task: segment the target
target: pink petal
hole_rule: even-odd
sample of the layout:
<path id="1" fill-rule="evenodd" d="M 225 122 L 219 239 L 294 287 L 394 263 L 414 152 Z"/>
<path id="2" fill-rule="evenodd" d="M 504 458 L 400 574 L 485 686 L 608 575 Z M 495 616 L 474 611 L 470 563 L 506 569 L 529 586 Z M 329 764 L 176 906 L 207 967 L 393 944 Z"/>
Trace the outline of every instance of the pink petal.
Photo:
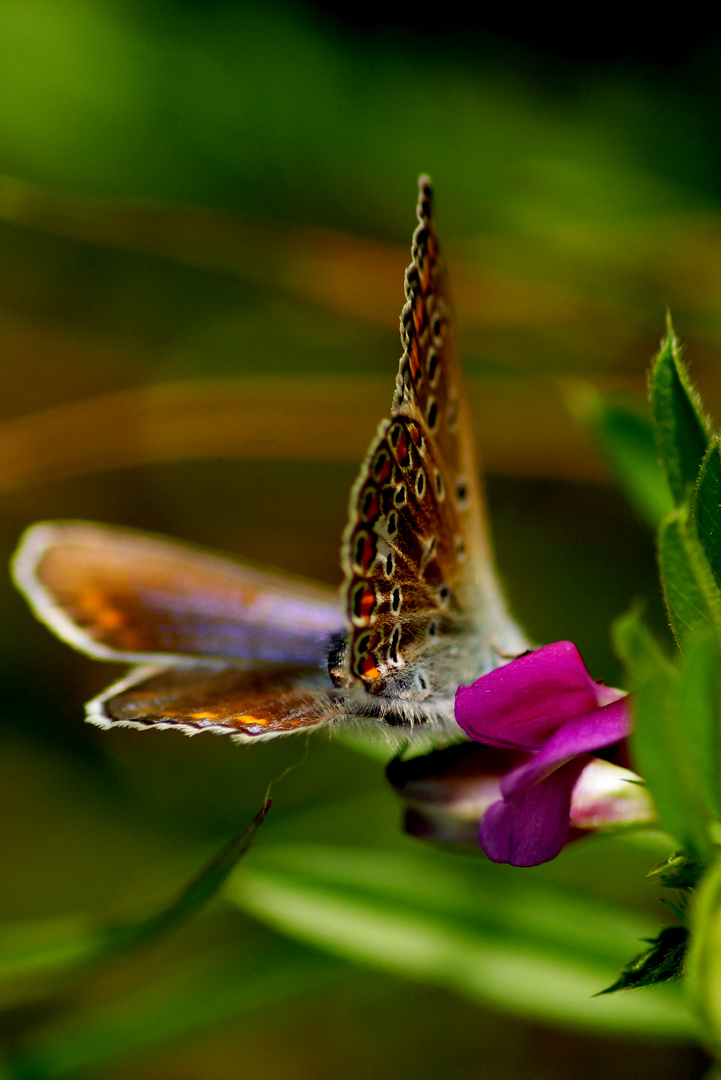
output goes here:
<path id="1" fill-rule="evenodd" d="M 457 722 L 470 738 L 493 745 L 537 749 L 566 721 L 596 709 L 621 696 L 621 692 L 594 682 L 587 672 L 577 648 L 570 642 L 555 642 L 514 660 L 482 677 L 469 687 L 460 687 L 456 693 L 455 713 Z"/>
<path id="2" fill-rule="evenodd" d="M 502 784 L 502 791 L 505 799 L 515 798 L 526 792 L 567 762 L 580 755 L 585 755 L 618 742 L 630 733 L 632 725 L 632 716 L 627 696 L 610 704 L 569 720 L 548 741 L 545 746 L 526 763 L 508 773 Z"/>
<path id="3" fill-rule="evenodd" d="M 656 812 L 647 788 L 635 773 L 604 760 L 594 758 L 583 771 L 573 790 L 570 812 L 571 830 L 586 831 L 612 826 L 624 826 L 648 824 L 655 820 Z"/>
<path id="4" fill-rule="evenodd" d="M 480 825 L 479 840 L 484 852 L 492 861 L 506 863 L 520 867 L 534 866 L 551 860 L 557 856 L 568 839 L 571 800 L 574 787 L 580 774 L 590 760 L 585 756 L 566 763 L 536 785 L 517 797 L 496 802 L 487 811 Z"/>

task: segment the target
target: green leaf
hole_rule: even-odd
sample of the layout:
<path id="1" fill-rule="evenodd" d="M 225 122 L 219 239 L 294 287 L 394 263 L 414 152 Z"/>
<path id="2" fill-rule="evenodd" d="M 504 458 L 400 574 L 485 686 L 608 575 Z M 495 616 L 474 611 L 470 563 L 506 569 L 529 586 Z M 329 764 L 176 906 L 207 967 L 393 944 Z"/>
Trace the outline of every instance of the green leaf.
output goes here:
<path id="1" fill-rule="evenodd" d="M 655 530 L 663 518 L 673 509 L 673 503 L 665 473 L 659 462 L 659 454 L 652 421 L 649 415 L 641 413 L 639 402 L 622 403 L 588 386 L 569 391 L 570 406 L 590 429 L 620 487 L 639 516 Z"/>
<path id="2" fill-rule="evenodd" d="M 718 757 L 718 689 L 719 645 L 715 634 L 710 633 L 691 640 L 683 663 L 676 669 L 664 658 L 652 637 L 643 626 L 637 612 L 620 619 L 614 627 L 614 643 L 619 656 L 627 666 L 634 691 L 634 709 L 633 758 L 652 795 L 662 823 L 689 855 L 706 862 L 713 855 L 716 825 L 719 814 Z"/>
<path id="3" fill-rule="evenodd" d="M 692 509 L 698 537 L 706 555 L 717 585 L 721 588 L 721 440 L 716 435 L 710 443 L 695 490 Z"/>
<path id="4" fill-rule="evenodd" d="M 642 952 L 623 968 L 618 979 L 601 993 L 606 994 L 625 989 L 647 987 L 663 982 L 679 979 L 682 975 L 688 945 L 689 931 L 685 926 L 670 926 L 662 929 L 655 938 L 649 940 L 650 947 Z"/>
<path id="5" fill-rule="evenodd" d="M 660 575 L 670 624 L 678 643 L 681 648 L 700 630 L 713 625 L 721 640 L 721 592 L 696 534 L 695 525 L 685 507 L 677 507 L 661 524 L 658 541 Z"/>
<path id="6" fill-rule="evenodd" d="M 667 987 L 621 999 L 592 997 L 641 940 L 656 932 L 644 918 L 618 906 L 568 889 L 537 884 L 531 877 L 480 860 L 472 861 L 426 850 L 412 855 L 401 852 L 295 845 L 262 849 L 233 876 L 227 894 L 239 907 L 284 932 L 360 963 L 449 988 L 508 1011 L 549 1022 L 629 1035 L 680 1038 L 689 1037 L 694 1027 L 679 995 Z"/>
<path id="7" fill-rule="evenodd" d="M 614 649 L 619 658 L 625 663 L 630 679 L 630 689 L 635 689 L 661 673 L 674 676 L 675 668 L 643 621 L 641 607 L 637 605 L 614 621 L 611 632 Z"/>
<path id="8" fill-rule="evenodd" d="M 706 451 L 709 438 L 709 425 L 703 413 L 699 396 L 692 384 L 680 354 L 680 348 L 669 317 L 667 319 L 667 332 L 652 365 L 650 380 L 650 394 L 656 429 L 657 444 L 672 496 L 678 504 L 683 502 L 696 482 Z"/>
<path id="9" fill-rule="evenodd" d="M 109 950 L 125 950 L 136 947 L 171 931 L 180 923 L 191 917 L 217 893 L 239 861 L 248 851 L 271 805 L 271 800 L 267 799 L 263 806 L 250 823 L 204 866 L 171 904 L 141 921 L 110 929 L 107 942 Z"/>

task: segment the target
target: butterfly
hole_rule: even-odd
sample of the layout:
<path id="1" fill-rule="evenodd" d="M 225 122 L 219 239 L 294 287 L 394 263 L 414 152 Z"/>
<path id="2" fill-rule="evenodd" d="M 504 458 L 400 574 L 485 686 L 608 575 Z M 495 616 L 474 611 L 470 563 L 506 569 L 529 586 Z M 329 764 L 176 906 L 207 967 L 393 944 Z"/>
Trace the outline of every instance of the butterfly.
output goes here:
<path id="1" fill-rule="evenodd" d="M 390 416 L 380 424 L 350 494 L 348 523 L 341 541 L 341 599 L 330 588 L 239 563 L 157 536 L 98 524 L 68 521 L 36 524 L 25 532 L 13 561 L 14 579 L 35 613 L 61 639 L 90 656 L 140 665 L 86 706 L 87 719 L 100 727 L 175 728 L 190 735 L 207 730 L 249 743 L 340 722 L 369 721 L 386 729 L 453 729 L 454 690 L 527 648 L 523 636 L 509 617 L 492 566 L 466 399 L 462 391 L 449 297 L 434 222 L 431 182 L 425 175 L 419 181 L 417 216 L 401 320 L 402 353 Z"/>

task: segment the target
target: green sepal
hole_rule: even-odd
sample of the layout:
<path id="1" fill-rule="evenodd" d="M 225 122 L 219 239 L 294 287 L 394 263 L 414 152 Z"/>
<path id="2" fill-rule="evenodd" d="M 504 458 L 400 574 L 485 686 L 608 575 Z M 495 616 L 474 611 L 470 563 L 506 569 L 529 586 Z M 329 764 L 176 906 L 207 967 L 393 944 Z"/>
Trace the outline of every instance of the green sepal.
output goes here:
<path id="1" fill-rule="evenodd" d="M 670 624 L 679 647 L 683 649 L 694 635 L 708 627 L 713 627 L 721 640 L 721 593 L 703 547 L 696 534 L 695 522 L 686 506 L 679 506 L 664 519 L 659 530 L 658 553 L 661 581 Z"/>
<path id="2" fill-rule="evenodd" d="M 666 333 L 652 365 L 650 377 L 650 394 L 655 424 L 658 449 L 671 493 L 677 504 L 682 503 L 695 484 L 705 455 L 710 434 L 708 422 L 702 411 L 699 395 L 693 386 L 681 357 L 679 344 L 668 315 Z"/>
<path id="3" fill-rule="evenodd" d="M 697 859 L 693 859 L 682 852 L 676 852 L 651 870 L 647 876 L 657 878 L 660 886 L 677 889 L 691 889 L 696 886 L 705 869 L 704 864 Z"/>
<path id="4" fill-rule="evenodd" d="M 622 969 L 617 980 L 610 986 L 601 992 L 598 996 L 625 989 L 646 987 L 659 983 L 681 978 L 688 946 L 689 930 L 682 926 L 670 926 L 662 929 L 655 939 L 646 939 L 650 947 L 638 955 Z"/>

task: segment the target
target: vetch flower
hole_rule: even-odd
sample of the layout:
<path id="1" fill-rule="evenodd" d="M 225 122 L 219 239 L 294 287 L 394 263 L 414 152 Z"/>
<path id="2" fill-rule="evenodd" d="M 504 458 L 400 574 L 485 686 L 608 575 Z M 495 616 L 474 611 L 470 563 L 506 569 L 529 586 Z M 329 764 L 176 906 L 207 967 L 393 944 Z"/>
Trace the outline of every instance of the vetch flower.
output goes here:
<path id="1" fill-rule="evenodd" d="M 478 848 L 480 823 L 488 808 L 502 798 L 501 787 L 504 777 L 533 758 L 528 752 L 486 746 L 473 742 L 463 742 L 408 759 L 394 758 L 387 767 L 387 777 L 404 803 L 403 829 L 409 834 L 426 840 Z M 593 757 L 584 769 L 572 792 L 567 840 L 574 840 L 602 827 L 645 824 L 653 820 L 654 811 L 646 790 L 632 771 L 613 763 Z"/>
<path id="2" fill-rule="evenodd" d="M 458 688 L 454 713 L 460 726 L 473 741 L 492 747 L 525 752 L 526 758 L 503 775 L 498 784 L 499 797 L 488 806 L 482 817 L 478 840 L 490 859 L 518 866 L 532 866 L 555 858 L 569 837 L 574 797 L 579 782 L 594 759 L 593 753 L 604 750 L 603 758 L 623 760 L 624 740 L 631 730 L 632 719 L 627 696 L 623 692 L 592 681 L 574 644 L 559 641 L 518 658 L 480 678 L 472 686 Z M 614 807 L 611 799 L 606 808 L 612 820 Z M 577 810 L 583 801 L 576 798 Z"/>

